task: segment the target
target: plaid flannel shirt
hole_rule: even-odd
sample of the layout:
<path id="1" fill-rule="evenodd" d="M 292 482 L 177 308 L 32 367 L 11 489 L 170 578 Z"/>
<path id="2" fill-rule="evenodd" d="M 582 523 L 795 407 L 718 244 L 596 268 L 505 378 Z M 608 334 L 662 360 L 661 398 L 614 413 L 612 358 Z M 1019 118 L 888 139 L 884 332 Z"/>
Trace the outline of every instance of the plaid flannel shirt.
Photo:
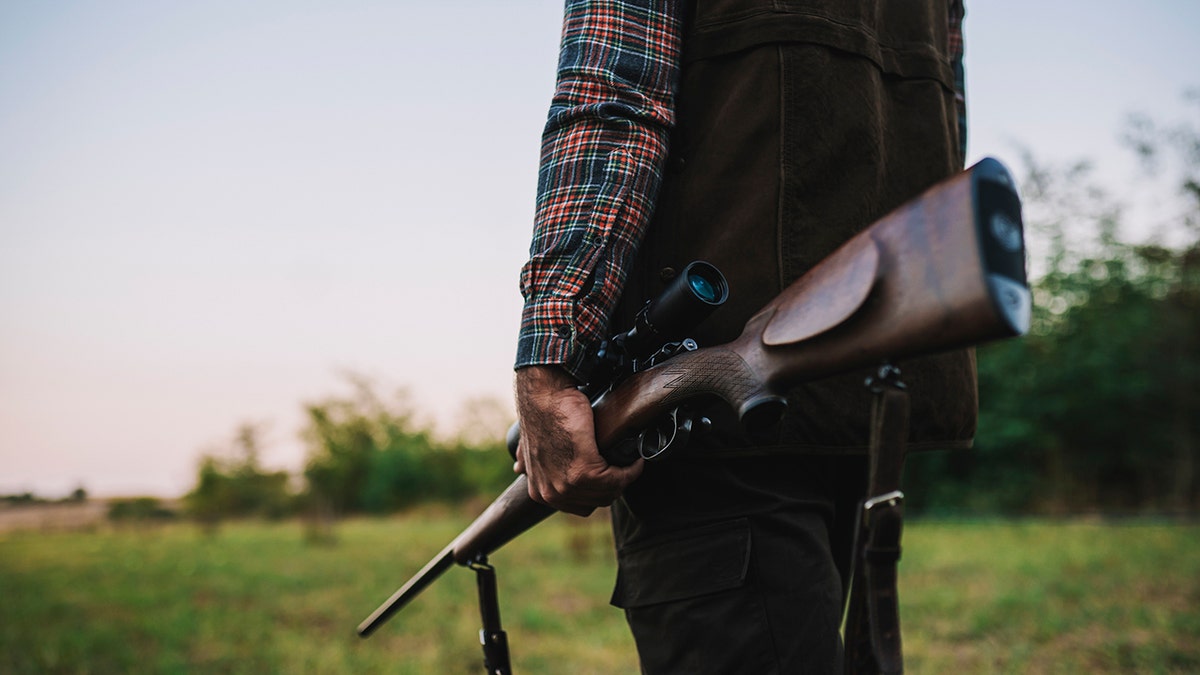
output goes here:
<path id="1" fill-rule="evenodd" d="M 528 261 L 521 270 L 521 293 L 525 297 L 515 367 L 542 364 L 560 365 L 577 378 L 586 376 L 586 355 L 608 336 L 608 320 L 623 290 L 627 271 L 652 215 L 674 119 L 674 93 L 679 71 L 682 26 L 680 0 L 567 0 L 556 87 L 542 141 L 534 231 Z M 951 0 L 950 45 L 960 92 L 960 127 L 965 148 L 965 109 L 961 103 L 962 0 Z"/>

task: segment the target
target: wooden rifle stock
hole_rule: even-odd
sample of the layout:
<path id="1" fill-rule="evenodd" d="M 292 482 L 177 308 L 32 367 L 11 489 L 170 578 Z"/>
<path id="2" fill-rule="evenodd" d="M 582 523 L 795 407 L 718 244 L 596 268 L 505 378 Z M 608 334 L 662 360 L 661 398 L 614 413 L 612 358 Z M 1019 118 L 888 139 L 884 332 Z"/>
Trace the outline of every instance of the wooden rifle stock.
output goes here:
<path id="1" fill-rule="evenodd" d="M 974 167 L 935 186 L 862 231 L 793 284 L 748 321 L 740 338 L 724 345 L 685 352 L 627 378 L 593 403 L 597 442 L 603 452 L 649 426 L 684 402 L 715 396 L 730 405 L 747 433 L 775 424 L 783 410 L 783 393 L 796 384 L 876 364 L 955 349 L 1025 333 L 1032 303 L 1027 285 L 1020 204 L 1013 178 L 998 161 L 986 158 Z M 359 626 L 358 633 L 365 637 L 454 563 L 465 564 L 488 554 L 555 512 L 529 498 L 525 476 L 521 476 L 439 555 Z"/>

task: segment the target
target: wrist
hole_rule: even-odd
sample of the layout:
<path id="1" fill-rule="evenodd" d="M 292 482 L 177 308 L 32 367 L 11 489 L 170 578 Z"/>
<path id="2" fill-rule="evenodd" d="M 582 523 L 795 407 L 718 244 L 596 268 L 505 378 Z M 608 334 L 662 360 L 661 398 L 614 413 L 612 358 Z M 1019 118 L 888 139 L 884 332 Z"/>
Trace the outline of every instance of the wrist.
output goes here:
<path id="1" fill-rule="evenodd" d="M 529 365 L 516 370 L 516 386 L 518 394 L 525 394 L 555 391 L 577 387 L 578 383 L 572 375 L 560 365 L 552 364 Z"/>

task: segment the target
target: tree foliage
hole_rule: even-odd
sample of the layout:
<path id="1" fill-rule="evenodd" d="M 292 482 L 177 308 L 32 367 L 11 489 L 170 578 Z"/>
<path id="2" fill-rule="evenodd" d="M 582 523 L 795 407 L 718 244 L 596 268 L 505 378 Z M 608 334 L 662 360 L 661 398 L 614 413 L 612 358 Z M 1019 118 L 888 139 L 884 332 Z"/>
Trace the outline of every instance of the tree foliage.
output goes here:
<path id="1" fill-rule="evenodd" d="M 477 436 L 470 442 L 464 439 L 447 442 L 437 440 L 429 427 L 416 422 L 404 394 L 396 395 L 391 402 L 382 399 L 365 379 L 354 378 L 352 395 L 330 398 L 306 406 L 308 424 L 302 434 L 310 450 L 304 475 L 315 506 L 324 505 L 336 513 L 368 512 L 384 513 L 425 501 L 456 501 L 485 492 L 497 492 L 512 480 L 511 463 L 500 439 L 503 429 L 495 430 L 490 440 Z"/>
<path id="2" fill-rule="evenodd" d="M 386 513 L 427 501 L 453 502 L 480 496 L 492 497 L 512 481 L 511 462 L 502 438 L 508 421 L 496 401 L 470 401 L 468 423 L 457 437 L 447 440 L 437 438 L 430 427 L 417 421 L 403 391 L 385 400 L 364 377 L 351 377 L 351 394 L 331 396 L 304 406 L 307 421 L 300 433 L 309 453 L 302 473 L 303 487 L 298 493 L 292 491 L 290 473 L 264 470 L 259 463 L 262 430 L 250 424 L 238 428 L 231 449 L 203 454 L 198 463 L 195 487 L 184 497 L 188 515 L 213 527 L 225 518 L 252 516 L 276 517 L 304 511 L 323 533 L 332 516 L 359 513 Z"/>
<path id="3" fill-rule="evenodd" d="M 289 514 L 293 508 L 294 497 L 289 488 L 289 474 L 285 471 L 266 471 L 261 467 L 259 457 L 262 429 L 250 424 L 243 424 L 237 431 L 230 451 L 204 454 L 199 461 L 196 486 L 184 498 L 188 514 L 213 527 L 224 518 L 254 516 L 276 518 Z"/>

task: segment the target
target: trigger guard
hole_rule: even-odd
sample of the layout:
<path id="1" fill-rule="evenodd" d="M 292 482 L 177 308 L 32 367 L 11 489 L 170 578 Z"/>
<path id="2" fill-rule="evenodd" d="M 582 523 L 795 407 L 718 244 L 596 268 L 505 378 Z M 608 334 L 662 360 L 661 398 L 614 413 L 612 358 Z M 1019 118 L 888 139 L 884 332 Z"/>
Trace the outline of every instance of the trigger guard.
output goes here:
<path id="1" fill-rule="evenodd" d="M 638 453 L 645 461 L 660 461 L 666 458 L 675 450 L 686 445 L 690 437 L 693 425 L 693 420 L 689 415 L 679 415 L 679 408 L 674 408 L 663 421 L 667 423 L 644 431 L 638 436 Z"/>

